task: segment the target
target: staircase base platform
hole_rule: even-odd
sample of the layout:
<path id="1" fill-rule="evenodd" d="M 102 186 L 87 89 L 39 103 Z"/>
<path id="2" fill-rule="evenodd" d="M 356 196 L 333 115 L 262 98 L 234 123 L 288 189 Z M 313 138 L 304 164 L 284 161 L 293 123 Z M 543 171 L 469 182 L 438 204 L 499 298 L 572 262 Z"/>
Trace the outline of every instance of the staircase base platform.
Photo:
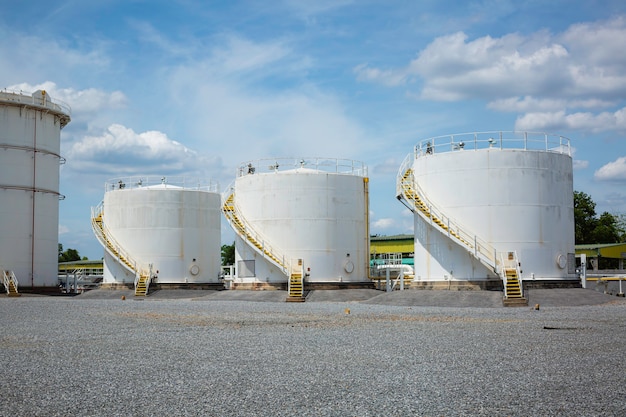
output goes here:
<path id="1" fill-rule="evenodd" d="M 19 293 L 8 293 L 7 296 L 10 297 L 19 297 L 22 295 Z"/>
<path id="2" fill-rule="evenodd" d="M 445 281 L 413 281 L 409 283 L 408 288 L 405 283 L 405 288 L 424 290 L 440 290 L 463 291 L 480 291 L 482 290 L 503 291 L 503 284 L 501 279 L 494 280 L 474 281 L 451 280 Z"/>
<path id="3" fill-rule="evenodd" d="M 510 299 L 503 298 L 503 306 L 506 307 L 524 307 L 528 306 L 528 299 L 524 298 L 508 298 Z"/>
<path id="4" fill-rule="evenodd" d="M 285 301 L 288 302 L 305 302 L 306 300 L 307 299 L 303 296 L 301 297 L 293 296 L 288 296 Z"/>

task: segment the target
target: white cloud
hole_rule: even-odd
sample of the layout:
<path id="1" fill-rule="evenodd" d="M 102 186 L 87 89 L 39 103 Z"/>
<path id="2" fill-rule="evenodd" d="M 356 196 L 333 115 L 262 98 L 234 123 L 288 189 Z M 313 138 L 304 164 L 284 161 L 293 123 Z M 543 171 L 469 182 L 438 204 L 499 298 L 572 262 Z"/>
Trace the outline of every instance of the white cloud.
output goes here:
<path id="1" fill-rule="evenodd" d="M 357 76 L 357 81 L 368 81 L 377 82 L 387 86 L 398 86 L 406 83 L 408 74 L 407 71 L 402 69 L 398 70 L 393 70 L 389 69 L 385 70 L 370 67 L 366 64 L 360 64 L 353 69 L 353 70 Z"/>
<path id="2" fill-rule="evenodd" d="M 579 170 L 588 168 L 589 164 L 589 161 L 585 160 L 573 160 L 573 169 L 575 170 Z"/>
<path id="3" fill-rule="evenodd" d="M 12 84 L 25 80 L 53 79 L 64 84 L 75 81 L 74 77 L 81 71 L 92 73 L 106 70 L 111 62 L 105 51 L 107 46 L 97 40 L 83 38 L 81 42 L 82 49 L 70 48 L 51 37 L 43 37 L 31 36 L 23 32 L 12 30 L 0 34 L 4 37 L 0 45 L 0 56 L 5 57 L 0 66 L 0 78 L 6 82 Z M 3 84 L 2 88 L 8 86 Z"/>
<path id="4" fill-rule="evenodd" d="M 195 147 L 208 146 L 213 151 L 236 163 L 261 157 L 298 157 L 329 156 L 352 159 L 356 159 L 374 146 L 359 125 L 348 116 L 348 111 L 339 99 L 300 79 L 304 77 L 302 63 L 307 61 L 293 51 L 289 51 L 279 44 L 268 45 L 239 41 L 228 42 L 225 48 L 217 49 L 206 60 L 181 66 L 169 73 L 166 83 L 170 85 L 173 105 L 184 109 L 187 122 L 188 138 L 196 138 Z M 275 88 L 257 82 L 273 76 L 280 71 L 283 85 Z"/>
<path id="5" fill-rule="evenodd" d="M 610 131 L 622 131 L 626 132 L 626 107 L 612 113 L 610 112 L 603 112 L 596 114 L 589 112 L 581 112 L 568 114 L 564 111 L 550 112 L 538 112 L 528 113 L 517 118 L 515 125 L 515 130 L 574 130 L 589 131 L 595 133 Z"/>
<path id="6" fill-rule="evenodd" d="M 67 158 L 72 170 L 82 172 L 99 172 L 117 176 L 121 175 L 148 174 L 152 173 L 164 174 L 198 172 L 210 168 L 206 165 L 220 166 L 222 162 L 217 158 L 210 160 L 199 155 L 195 152 L 180 143 L 169 138 L 163 132 L 151 131 L 136 133 L 131 129 L 118 124 L 112 124 L 101 136 L 88 136 L 73 144 L 69 150 Z"/>
<path id="7" fill-rule="evenodd" d="M 65 234 L 69 233 L 70 231 L 68 227 L 63 225 L 59 224 L 58 229 L 58 234 L 59 236 Z"/>
<path id="8" fill-rule="evenodd" d="M 568 128 L 595 132 L 611 130 L 623 130 L 626 126 L 624 110 L 605 111 L 622 103 L 626 94 L 626 55 L 621 51 L 626 43 L 626 17 L 621 16 L 609 20 L 572 25 L 567 30 L 556 34 L 540 31 L 526 36 L 514 33 L 495 38 L 488 35 L 474 39 L 462 32 L 441 36 L 419 51 L 417 57 L 404 66 L 393 68 L 381 68 L 362 63 L 354 68 L 357 80 L 373 82 L 392 87 L 397 86 L 418 89 L 418 93 L 410 90 L 406 96 L 435 101 L 458 101 L 470 99 L 483 99 L 488 101 L 487 107 L 495 111 L 526 113 L 517 120 L 517 128 L 529 129 L 544 128 Z"/>
<path id="9" fill-rule="evenodd" d="M 605 181 L 626 181 L 626 157 L 619 157 L 618 159 L 612 162 L 608 163 L 600 168 L 595 172 L 594 177 L 596 180 Z"/>
<path id="10" fill-rule="evenodd" d="M 609 101 L 597 99 L 575 100 L 570 100 L 554 98 L 543 99 L 530 96 L 512 97 L 494 100 L 488 103 L 487 107 L 494 110 L 502 112 L 514 112 L 518 113 L 535 112 L 548 112 L 557 111 L 566 108 L 585 108 L 594 109 L 614 106 L 617 101 Z"/>
<path id="11" fill-rule="evenodd" d="M 11 91 L 22 91 L 28 94 L 32 93 L 38 90 L 45 90 L 54 101 L 59 101 L 69 105 L 73 113 L 83 114 L 88 113 L 95 113 L 104 109 L 119 108 L 126 106 L 127 102 L 126 96 L 120 91 L 107 92 L 93 88 L 82 90 L 76 90 L 72 88 L 59 88 L 55 82 L 47 81 L 39 84 L 20 83 L 6 87 Z"/>
<path id="12" fill-rule="evenodd" d="M 396 225 L 396 223 L 394 219 L 390 218 L 380 218 L 382 219 L 375 220 L 371 225 L 372 229 L 378 231 L 384 231 L 390 229 Z"/>

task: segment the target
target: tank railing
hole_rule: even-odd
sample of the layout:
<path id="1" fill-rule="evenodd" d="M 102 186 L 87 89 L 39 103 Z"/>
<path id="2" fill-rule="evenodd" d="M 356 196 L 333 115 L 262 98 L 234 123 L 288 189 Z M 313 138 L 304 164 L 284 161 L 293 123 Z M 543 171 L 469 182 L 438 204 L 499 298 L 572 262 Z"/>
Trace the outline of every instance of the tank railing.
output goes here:
<path id="1" fill-rule="evenodd" d="M 322 158 L 318 157 L 312 158 L 289 158 L 283 157 L 271 159 L 270 158 L 248 161 L 240 165 L 237 172 L 237 176 L 240 177 L 257 173 L 262 173 L 279 172 L 301 168 L 307 168 L 324 172 L 353 175 L 367 177 L 367 166 L 362 162 L 353 160 L 332 158 Z"/>
<path id="2" fill-rule="evenodd" d="M 284 252 L 268 242 L 272 241 L 255 229 L 246 219 L 241 213 L 236 203 L 234 181 L 222 196 L 222 206 L 225 217 L 238 234 L 245 240 L 251 243 L 252 245 L 264 258 L 269 260 L 281 268 L 284 274 L 288 276 L 291 267 L 285 258 Z M 225 208 L 229 204 L 228 200 L 232 195 L 232 214 Z M 234 224 L 232 216 L 233 214 L 241 225 Z"/>
<path id="3" fill-rule="evenodd" d="M 415 156 L 424 156 L 435 153 L 487 149 L 517 149 L 521 150 L 554 152 L 571 156 L 571 150 L 570 139 L 563 136 L 553 134 L 537 132 L 499 131 L 491 131 L 487 132 L 464 133 L 434 137 L 422 140 L 414 147 Z"/>
<path id="4" fill-rule="evenodd" d="M 407 195 L 407 186 L 405 183 L 405 176 L 411 168 L 415 155 L 409 154 L 402 163 L 397 178 L 397 196 L 409 201 L 412 205 L 411 210 L 417 213 L 429 222 L 433 227 L 437 227 L 451 239 L 462 245 L 476 258 L 492 269 L 496 272 L 498 267 L 496 249 L 488 242 L 467 230 L 459 223 L 448 216 L 428 199 L 411 172 L 409 178 L 410 186 L 421 202 L 426 207 L 426 211 L 415 208 L 415 199 Z"/>
<path id="5" fill-rule="evenodd" d="M 166 188 L 169 186 L 180 188 L 187 190 L 195 190 L 213 192 L 219 193 L 219 183 L 215 181 L 188 177 L 174 176 L 176 177 L 156 176 L 133 176 L 129 177 L 123 177 L 110 179 L 105 182 L 105 193 L 113 190 L 146 188 L 151 186 L 162 185 Z"/>
<path id="6" fill-rule="evenodd" d="M 121 264 L 127 269 L 137 276 L 138 272 L 137 263 L 133 258 L 115 239 L 104 222 L 103 210 L 104 206 L 104 202 L 101 202 L 98 206 L 92 207 L 91 211 L 92 227 L 94 233 L 99 241 L 110 254 Z"/>
<path id="7" fill-rule="evenodd" d="M 68 104 L 56 99 L 52 100 L 45 90 L 41 90 L 42 92 L 41 96 L 35 95 L 36 94 L 28 95 L 25 94 L 21 91 L 13 91 L 4 89 L 0 91 L 0 101 L 6 101 L 32 105 L 49 108 L 55 111 L 64 113 L 70 116 L 71 112 L 71 108 Z"/>

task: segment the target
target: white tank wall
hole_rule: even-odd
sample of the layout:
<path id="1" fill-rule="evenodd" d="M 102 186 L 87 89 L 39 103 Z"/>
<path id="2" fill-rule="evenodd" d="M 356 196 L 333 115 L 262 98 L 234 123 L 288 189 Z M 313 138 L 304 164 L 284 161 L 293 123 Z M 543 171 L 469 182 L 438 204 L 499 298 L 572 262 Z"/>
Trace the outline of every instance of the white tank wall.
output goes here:
<path id="1" fill-rule="evenodd" d="M 348 174 L 331 173 L 307 168 L 300 168 L 291 170 L 254 174 L 238 177 L 235 183 L 236 204 L 246 220 L 274 246 L 280 249 L 288 260 L 303 259 L 305 269 L 310 269 L 307 282 L 361 282 L 367 280 L 366 266 L 369 258 L 368 250 L 366 216 L 367 204 L 363 176 Z M 255 260 L 255 274 L 245 279 L 255 282 L 286 282 L 286 276 L 238 237 L 236 243 L 236 261 Z M 242 269 L 238 268 L 239 279 L 243 279 Z"/>
<path id="2" fill-rule="evenodd" d="M 153 265 L 153 272 L 158 271 L 157 283 L 218 283 L 221 268 L 220 224 L 221 223 L 220 193 L 185 189 L 169 186 L 160 186 L 129 189 L 117 189 L 106 192 L 104 199 L 104 221 L 111 235 L 141 266 Z M 134 277 L 114 259 L 107 252 L 104 261 L 104 283 L 134 283 Z"/>
<path id="3" fill-rule="evenodd" d="M 566 265 L 558 265 L 558 259 L 574 252 L 573 176 L 571 156 L 555 152 L 503 149 L 479 149 L 421 155 L 413 163 L 415 179 L 432 203 L 452 219 L 495 247 L 498 252 L 516 251 L 521 264 L 522 279 L 571 279 Z M 434 229 L 416 214 L 415 219 L 415 273 L 417 279 L 430 280 L 463 279 L 479 280 L 496 276 L 476 261 L 462 248 Z"/>
<path id="4" fill-rule="evenodd" d="M 60 137 L 60 131 L 69 121 L 69 108 L 61 108 L 40 91 L 30 96 L 0 92 L 0 269 L 13 270 L 21 287 L 57 287 L 58 251 Z"/>

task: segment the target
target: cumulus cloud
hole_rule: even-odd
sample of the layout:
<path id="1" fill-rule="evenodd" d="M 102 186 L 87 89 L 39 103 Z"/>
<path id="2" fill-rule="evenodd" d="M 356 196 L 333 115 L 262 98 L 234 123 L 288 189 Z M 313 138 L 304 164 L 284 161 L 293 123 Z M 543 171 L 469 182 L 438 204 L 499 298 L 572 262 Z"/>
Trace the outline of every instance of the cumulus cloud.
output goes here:
<path id="1" fill-rule="evenodd" d="M 396 224 L 395 220 L 391 218 L 380 218 L 382 219 L 375 220 L 371 225 L 372 229 L 374 229 L 378 231 L 384 231 L 389 229 L 395 226 Z"/>
<path id="2" fill-rule="evenodd" d="M 71 108 L 73 112 L 84 113 L 94 113 L 104 109 L 121 108 L 127 104 L 127 97 L 120 91 L 107 92 L 93 88 L 78 90 L 71 88 L 59 88 L 55 82 L 47 81 L 39 84 L 19 83 L 7 87 L 7 90 L 28 93 L 32 93 L 38 90 L 45 90 L 53 100 L 62 102 L 68 104 Z"/>
<path id="3" fill-rule="evenodd" d="M 603 112 L 595 114 L 591 112 L 580 112 L 567 114 L 565 110 L 554 112 L 537 112 L 527 113 L 517 118 L 515 125 L 516 130 L 559 130 L 563 129 L 572 130 L 581 130 L 596 133 L 608 131 L 626 131 L 626 107 L 613 112 Z"/>
<path id="4" fill-rule="evenodd" d="M 69 150 L 67 158 L 73 169 L 78 171 L 107 173 L 112 175 L 157 174 L 176 174 L 197 171 L 206 168 L 205 164 L 211 165 L 220 164 L 219 159 L 208 160 L 180 143 L 167 137 L 164 133 L 156 131 L 137 133 L 131 129 L 118 124 L 113 124 L 103 133 L 99 136 L 88 136 L 73 144 Z"/>
<path id="5" fill-rule="evenodd" d="M 612 111 L 606 110 L 619 105 L 626 95 L 626 58 L 622 51 L 626 38 L 626 17 L 617 17 L 610 20 L 577 24 L 556 35 L 542 31 L 525 36 L 518 34 L 507 34 L 500 37 L 483 36 L 472 40 L 465 32 L 452 33 L 435 39 L 417 54 L 416 58 L 399 68 L 381 68 L 364 64 L 357 65 L 354 70 L 357 80 L 378 83 L 388 86 L 403 86 L 408 89 L 407 96 L 425 100 L 444 101 L 458 101 L 477 98 L 488 101 L 488 108 L 498 111 L 524 113 L 518 120 L 516 128 L 531 129 L 555 128 L 578 129 L 595 132 L 605 130 L 624 130 L 624 109 Z"/>
<path id="6" fill-rule="evenodd" d="M 487 107 L 494 110 L 502 112 L 513 112 L 517 113 L 536 112 L 546 112 L 557 111 L 566 108 L 585 108 L 594 109 L 614 106 L 618 102 L 597 99 L 575 100 L 570 100 L 554 98 L 543 99 L 530 96 L 512 97 L 494 100 L 488 103 Z"/>
<path id="7" fill-rule="evenodd" d="M 596 180 L 605 181 L 626 181 L 626 157 L 620 157 L 616 160 L 608 163 L 600 168 L 595 172 L 594 177 Z"/>

